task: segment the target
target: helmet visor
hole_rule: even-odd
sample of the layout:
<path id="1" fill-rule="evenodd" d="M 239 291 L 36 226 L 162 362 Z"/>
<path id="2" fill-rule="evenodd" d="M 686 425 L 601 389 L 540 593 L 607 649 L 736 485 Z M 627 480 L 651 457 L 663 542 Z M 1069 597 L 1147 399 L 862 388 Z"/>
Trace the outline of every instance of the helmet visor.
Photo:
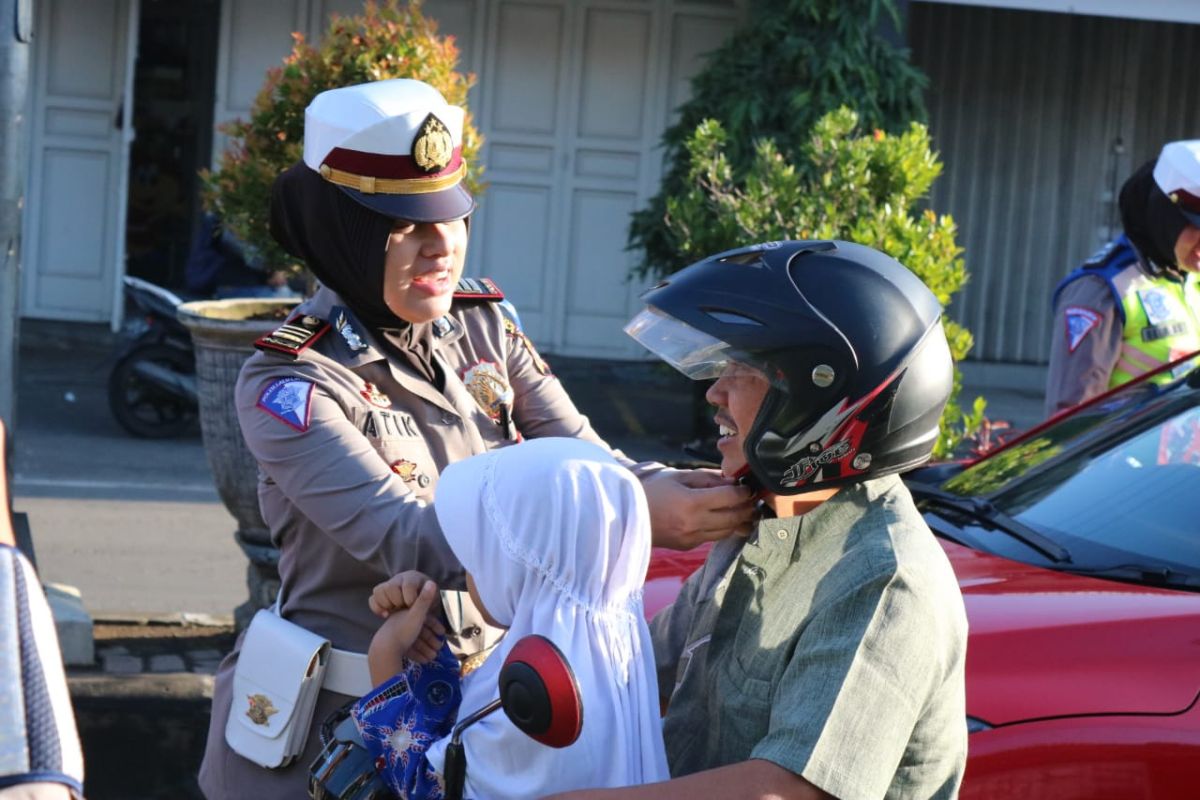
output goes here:
<path id="1" fill-rule="evenodd" d="M 624 328 L 625 332 L 654 354 L 692 380 L 709 380 L 743 371 L 748 367 L 760 373 L 775 385 L 785 389 L 785 382 L 777 370 L 760 357 L 754 356 L 666 314 L 654 307 L 648 307 L 637 314 Z"/>

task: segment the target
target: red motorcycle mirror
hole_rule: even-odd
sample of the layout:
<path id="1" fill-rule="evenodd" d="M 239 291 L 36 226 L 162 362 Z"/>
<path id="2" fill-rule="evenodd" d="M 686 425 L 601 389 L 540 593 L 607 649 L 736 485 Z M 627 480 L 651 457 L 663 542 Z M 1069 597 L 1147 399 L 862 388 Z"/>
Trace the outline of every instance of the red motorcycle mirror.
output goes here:
<path id="1" fill-rule="evenodd" d="M 516 643 L 503 664 L 499 678 L 500 701 L 505 713 L 517 728 L 538 742 L 554 748 L 567 747 L 576 741 L 581 732 L 583 711 L 577 680 L 562 651 L 547 638 L 539 635 L 528 635 Z"/>
<path id="2" fill-rule="evenodd" d="M 445 800 L 462 800 L 467 764 L 461 736 L 465 729 L 501 707 L 517 728 L 538 742 L 557 749 L 575 743 L 581 731 L 583 709 L 577 681 L 563 653 L 546 636 L 528 635 L 519 640 L 510 652 L 501 668 L 499 679 L 499 699 L 461 719 L 456 725 L 446 750 L 443 773 Z"/>

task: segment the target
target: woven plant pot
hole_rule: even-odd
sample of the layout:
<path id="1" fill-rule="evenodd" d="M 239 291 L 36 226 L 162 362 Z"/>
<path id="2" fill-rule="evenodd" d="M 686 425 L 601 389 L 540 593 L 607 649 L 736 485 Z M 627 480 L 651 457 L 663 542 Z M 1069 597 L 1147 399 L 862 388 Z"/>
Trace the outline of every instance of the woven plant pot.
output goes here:
<path id="1" fill-rule="evenodd" d="M 178 318 L 190 331 L 195 349 L 200 422 L 205 450 L 219 496 L 238 524 L 234 537 L 249 560 L 247 579 L 250 599 L 234 611 L 239 628 L 243 627 L 258 609 L 268 607 L 273 603 L 279 587 L 278 556 L 260 512 L 257 494 L 257 464 L 243 441 L 234 403 L 234 389 L 241 366 L 254 351 L 253 344 L 258 338 L 279 326 L 299 301 L 293 299 L 238 298 L 184 303 L 178 310 Z"/>

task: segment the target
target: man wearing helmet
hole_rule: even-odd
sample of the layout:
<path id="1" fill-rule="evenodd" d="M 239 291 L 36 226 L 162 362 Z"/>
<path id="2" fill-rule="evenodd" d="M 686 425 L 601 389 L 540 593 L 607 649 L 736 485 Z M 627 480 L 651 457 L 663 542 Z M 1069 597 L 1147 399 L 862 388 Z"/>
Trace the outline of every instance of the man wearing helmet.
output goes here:
<path id="1" fill-rule="evenodd" d="M 661 697 L 668 705 L 663 727 L 672 779 L 665 784 L 581 793 L 571 797 L 685 798 L 947 798 L 956 796 L 967 754 L 964 675 L 967 623 L 958 584 L 946 558 L 896 474 L 928 460 L 954 377 L 938 301 L 919 279 L 892 258 L 869 248 L 842 241 L 774 242 L 719 254 L 675 274 L 644 295 L 648 306 L 626 329 L 645 346 L 694 379 L 717 378 L 706 394 L 721 430 L 722 471 L 760 489 L 764 515 L 748 538 L 719 541 L 675 602 L 652 622 Z"/>
<path id="2" fill-rule="evenodd" d="M 1044 412 L 1049 415 L 1082 402 L 1200 349 L 1200 140 L 1169 142 L 1157 157 L 1142 165 L 1121 187 L 1119 204 L 1123 233 L 1060 282 L 1053 295 L 1054 320 Z M 1192 359 L 1151 379 L 1164 384 L 1196 365 Z"/>

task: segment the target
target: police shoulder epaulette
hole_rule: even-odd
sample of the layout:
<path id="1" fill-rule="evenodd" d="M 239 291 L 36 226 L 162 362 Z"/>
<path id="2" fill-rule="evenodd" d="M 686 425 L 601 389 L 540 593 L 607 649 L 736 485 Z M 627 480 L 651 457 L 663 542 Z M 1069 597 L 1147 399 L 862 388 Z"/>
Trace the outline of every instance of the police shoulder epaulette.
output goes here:
<path id="1" fill-rule="evenodd" d="M 492 280 L 487 278 L 473 278 L 463 277 L 458 281 L 453 297 L 457 300 L 465 299 L 472 300 L 487 300 L 498 301 L 504 299 L 504 294 Z"/>
<path id="2" fill-rule="evenodd" d="M 317 317 L 309 315 L 301 315 L 291 319 L 270 333 L 255 341 L 255 347 L 266 352 L 278 352 L 295 359 L 328 331 L 331 327 L 330 323 Z"/>

